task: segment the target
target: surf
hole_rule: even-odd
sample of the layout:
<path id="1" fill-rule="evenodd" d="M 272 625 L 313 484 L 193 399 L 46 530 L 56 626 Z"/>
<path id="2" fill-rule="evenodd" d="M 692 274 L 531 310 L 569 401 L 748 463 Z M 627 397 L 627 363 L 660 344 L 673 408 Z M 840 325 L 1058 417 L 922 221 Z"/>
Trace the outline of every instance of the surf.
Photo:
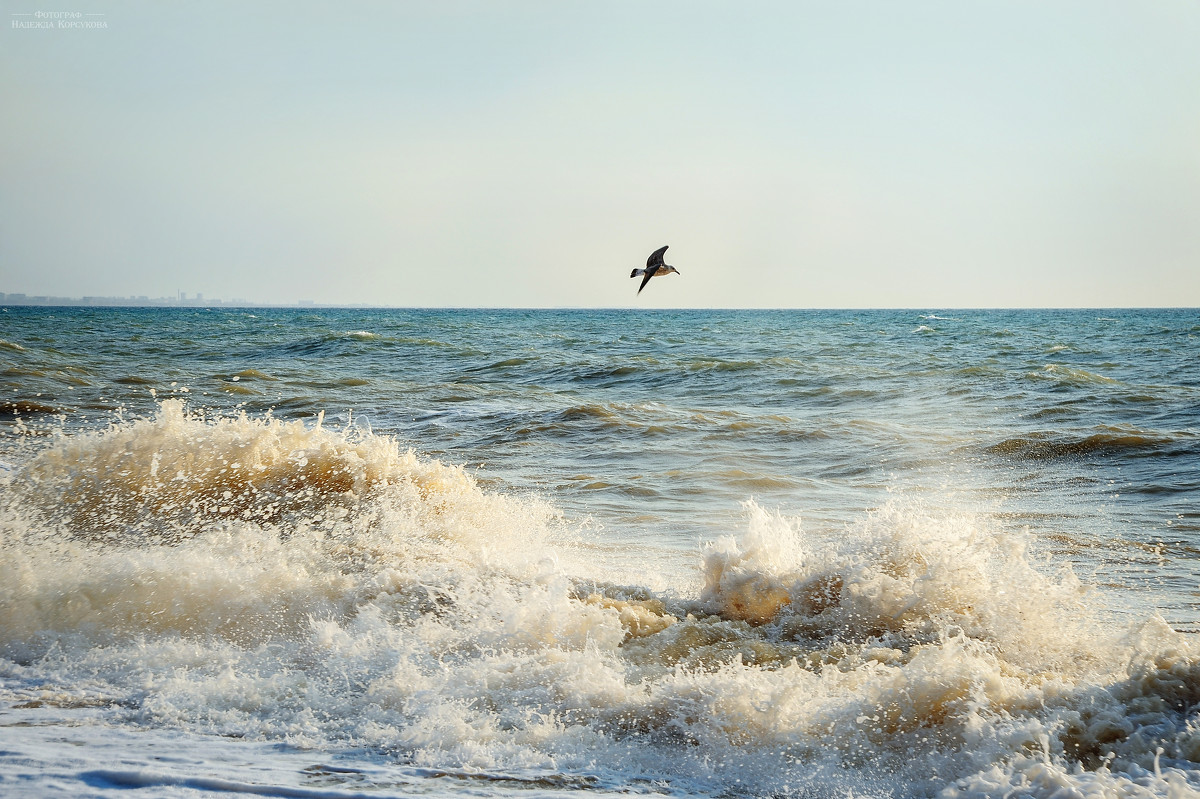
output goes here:
<path id="1" fill-rule="evenodd" d="M 1100 596 L 1069 569 L 1037 558 L 1032 535 L 992 529 L 989 518 L 940 510 L 898 496 L 836 533 L 807 531 L 801 520 L 749 502 L 743 527 L 704 546 L 691 571 L 650 586 L 653 567 L 634 553 L 623 563 L 598 566 L 586 529 L 538 498 L 484 489 L 474 476 L 368 430 L 240 413 L 210 416 L 168 399 L 150 416 L 116 421 L 102 431 L 61 434 L 5 474 L 0 524 L 0 672 L 20 676 L 24 701 L 41 696 L 67 714 L 73 706 L 110 708 L 107 722 L 331 750 L 362 750 L 409 769 L 630 790 L 649 781 L 670 792 L 740 796 L 902 792 L 913 795 L 979 796 L 1062 787 L 1146 795 L 1198 785 L 1200 655 L 1155 615 L 1125 623 L 1105 614 Z"/>

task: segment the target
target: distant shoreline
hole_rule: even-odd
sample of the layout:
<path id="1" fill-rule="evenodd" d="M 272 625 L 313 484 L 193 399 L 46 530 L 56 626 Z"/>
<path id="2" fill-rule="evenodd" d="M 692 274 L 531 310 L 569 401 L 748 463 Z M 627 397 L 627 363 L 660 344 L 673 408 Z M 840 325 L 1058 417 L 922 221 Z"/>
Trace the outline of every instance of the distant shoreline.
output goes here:
<path id="1" fill-rule="evenodd" d="M 267 303 L 238 298 L 227 300 L 216 298 L 207 298 L 198 293 L 191 298 L 181 291 L 177 297 L 119 296 L 96 296 L 70 297 L 0 292 L 0 306 L 88 307 L 149 307 L 178 308 L 251 307 L 266 308 L 270 307 L 293 308 L 318 307 L 361 307 L 327 305 L 308 300 L 302 300 L 292 303 Z"/>
<path id="2" fill-rule="evenodd" d="M 146 308 L 177 309 L 219 309 L 223 308 L 297 310 L 405 310 L 438 311 L 466 310 L 479 311 L 614 311 L 649 312 L 665 311 L 706 312 L 736 311 L 771 312 L 797 311 L 814 312 L 879 311 L 946 312 L 1065 311 L 1109 311 L 1200 310 L 1198 305 L 1144 306 L 981 306 L 809 307 L 689 307 L 685 308 L 622 306 L 415 306 L 356 303 L 324 303 L 307 300 L 269 303 L 238 299 L 228 300 L 202 298 L 85 297 L 81 298 L 0 293 L 0 307 L 141 309 Z"/>

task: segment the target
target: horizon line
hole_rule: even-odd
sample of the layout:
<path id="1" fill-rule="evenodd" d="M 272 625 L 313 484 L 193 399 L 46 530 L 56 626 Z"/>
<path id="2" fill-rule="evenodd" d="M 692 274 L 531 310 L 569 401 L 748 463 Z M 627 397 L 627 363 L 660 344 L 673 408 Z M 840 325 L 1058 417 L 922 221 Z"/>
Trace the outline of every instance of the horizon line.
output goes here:
<path id="1" fill-rule="evenodd" d="M 686 306 L 680 307 L 658 306 L 499 306 L 477 305 L 394 305 L 343 303 L 319 303 L 308 301 L 269 303 L 232 301 L 165 303 L 88 303 L 80 299 L 55 297 L 70 302 L 18 302 L 0 301 L 0 308 L 41 308 L 52 309 L 83 308 L 97 310 L 127 310 L 131 309 L 186 310 L 254 309 L 263 310 L 374 310 L 447 311 L 462 310 L 485 311 L 803 311 L 1017 311 L 1026 310 L 1071 311 L 1199 310 L 1200 305 L 1063 306 L 1047 305 L 1015 306 L 955 306 L 951 305 L 857 306 Z"/>

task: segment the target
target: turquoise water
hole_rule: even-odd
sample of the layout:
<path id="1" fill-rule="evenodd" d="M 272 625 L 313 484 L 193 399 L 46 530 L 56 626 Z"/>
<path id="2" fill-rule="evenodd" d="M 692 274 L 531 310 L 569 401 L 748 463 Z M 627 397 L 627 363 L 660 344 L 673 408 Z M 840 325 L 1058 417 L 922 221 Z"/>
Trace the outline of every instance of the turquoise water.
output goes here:
<path id="1" fill-rule="evenodd" d="M 56 731 L 86 710 L 96 727 L 161 742 L 167 734 L 292 746 L 324 757 L 319 787 L 282 753 L 274 764 L 298 790 L 443 791 L 639 791 L 725 795 L 1001 795 L 1010 788 L 1050 796 L 1053 786 L 1162 795 L 1171 784 L 1200 786 L 1200 657 L 1192 654 L 1200 613 L 1200 310 L 659 311 L 7 308 L 0 310 L 0 459 L 6 484 L 0 675 L 8 700 Z M 98 794 L 128 790 L 139 778 L 166 791 L 188 787 L 139 760 L 135 779 L 80 765 Z"/>
<path id="2" fill-rule="evenodd" d="M 159 399 L 181 397 L 193 408 L 291 419 L 315 417 L 365 426 L 448 463 L 465 465 L 499 490 L 537 493 L 575 518 L 592 518 L 615 540 L 645 539 L 688 550 L 735 525 L 747 498 L 803 517 L 810 527 L 835 530 L 898 491 L 994 513 L 1004 525 L 1028 525 L 1074 559 L 1120 570 L 1107 581 L 1151 590 L 1174 623 L 1194 630 L 1200 617 L 1195 568 L 1200 480 L 1200 314 L 1192 310 L 1139 311 L 775 312 L 484 311 L 104 310 L 10 308 L 4 318 L 4 361 L 5 401 L 43 407 L 22 417 L 32 424 L 62 412 L 68 431 L 107 425 L 115 413 L 150 415 Z M 1156 547 L 1162 559 L 1147 573 L 1123 562 L 1131 547 Z"/>

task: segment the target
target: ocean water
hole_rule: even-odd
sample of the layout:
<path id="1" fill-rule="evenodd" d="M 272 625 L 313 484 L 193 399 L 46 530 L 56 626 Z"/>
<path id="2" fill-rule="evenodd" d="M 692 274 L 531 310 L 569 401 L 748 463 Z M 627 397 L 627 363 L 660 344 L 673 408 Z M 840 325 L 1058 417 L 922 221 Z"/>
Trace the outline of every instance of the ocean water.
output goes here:
<path id="1" fill-rule="evenodd" d="M 8 308 L 0 308 L 0 796 L 437 796 L 988 797 L 1200 797 L 1200 310 L 1042 311 L 622 311 Z"/>

